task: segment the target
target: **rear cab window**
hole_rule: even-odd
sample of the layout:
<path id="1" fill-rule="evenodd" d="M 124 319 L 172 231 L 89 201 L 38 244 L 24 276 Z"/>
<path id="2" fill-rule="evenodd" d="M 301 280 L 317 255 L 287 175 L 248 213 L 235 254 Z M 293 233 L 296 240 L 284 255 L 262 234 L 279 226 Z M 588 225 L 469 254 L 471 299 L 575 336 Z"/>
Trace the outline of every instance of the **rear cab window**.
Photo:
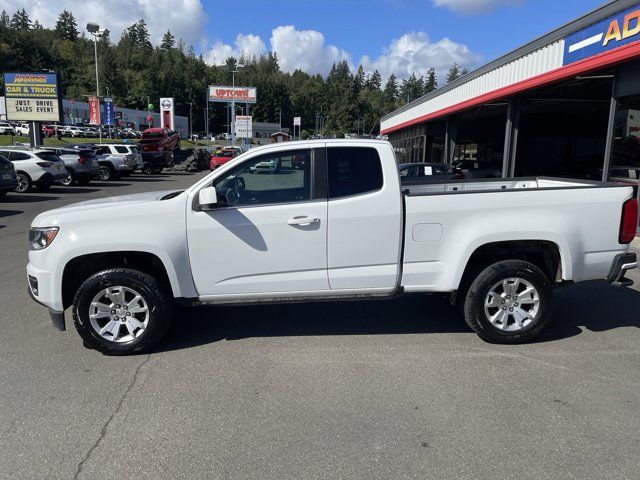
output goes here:
<path id="1" fill-rule="evenodd" d="M 381 161 L 377 149 L 370 147 L 327 147 L 328 180 L 328 195 L 330 199 L 363 194 L 378 191 L 383 187 L 383 175 Z"/>

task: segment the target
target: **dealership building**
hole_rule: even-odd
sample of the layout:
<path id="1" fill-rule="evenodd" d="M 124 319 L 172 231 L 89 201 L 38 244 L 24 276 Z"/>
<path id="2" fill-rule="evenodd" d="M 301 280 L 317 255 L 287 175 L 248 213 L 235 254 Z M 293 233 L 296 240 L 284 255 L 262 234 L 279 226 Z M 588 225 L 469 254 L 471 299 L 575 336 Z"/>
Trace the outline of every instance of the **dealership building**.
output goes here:
<path id="1" fill-rule="evenodd" d="M 408 104 L 384 117 L 381 122 L 381 132 L 389 137 L 401 162 L 446 162 L 477 170 L 478 176 L 555 176 L 586 179 L 637 178 L 640 167 L 640 5 L 638 1 L 615 0 Z"/>

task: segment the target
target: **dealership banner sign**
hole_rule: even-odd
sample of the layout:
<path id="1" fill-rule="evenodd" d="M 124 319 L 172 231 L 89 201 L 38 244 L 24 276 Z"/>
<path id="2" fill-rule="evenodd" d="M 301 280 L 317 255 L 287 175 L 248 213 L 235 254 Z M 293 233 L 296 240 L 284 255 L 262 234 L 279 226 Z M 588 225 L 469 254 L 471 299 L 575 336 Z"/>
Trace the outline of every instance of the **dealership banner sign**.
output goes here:
<path id="1" fill-rule="evenodd" d="M 103 124 L 108 125 L 115 125 L 115 116 L 113 100 L 111 97 L 105 97 L 103 105 L 104 105 L 104 113 Z"/>
<path id="2" fill-rule="evenodd" d="M 45 122 L 60 121 L 60 109 L 59 92 L 56 74 L 46 73 L 3 73 L 6 113 L 6 120 L 13 121 L 41 121 Z"/>
<path id="3" fill-rule="evenodd" d="M 89 116 L 89 124 L 94 125 L 100 125 L 100 105 L 98 97 L 94 96 L 88 96 Z"/>
<path id="4" fill-rule="evenodd" d="M 233 100 L 244 103 L 256 103 L 257 97 L 257 92 L 255 87 L 240 87 L 218 86 L 209 86 L 209 102 L 230 102 Z"/>
<path id="5" fill-rule="evenodd" d="M 618 14 L 573 34 L 565 38 L 565 47 L 563 61 L 563 66 L 583 59 L 591 57 L 636 41 L 640 41 L 640 4 L 639 4 Z"/>

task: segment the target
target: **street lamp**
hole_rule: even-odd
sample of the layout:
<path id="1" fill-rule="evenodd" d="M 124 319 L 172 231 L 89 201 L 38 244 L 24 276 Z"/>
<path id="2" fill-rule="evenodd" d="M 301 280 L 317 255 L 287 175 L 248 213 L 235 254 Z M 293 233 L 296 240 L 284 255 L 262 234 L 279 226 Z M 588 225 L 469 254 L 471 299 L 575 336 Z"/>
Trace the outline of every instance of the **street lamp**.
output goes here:
<path id="1" fill-rule="evenodd" d="M 106 29 L 101 29 L 97 23 L 88 22 L 86 26 L 87 31 L 94 37 L 94 49 L 95 61 L 96 83 L 96 94 L 98 101 L 98 106 L 99 104 L 100 93 L 99 82 L 98 58 L 97 47 L 97 42 L 98 38 L 102 38 L 109 35 L 109 30 L 105 28 Z M 102 132 L 100 128 L 98 128 L 99 132 L 99 140 L 101 144 L 102 138 Z"/>
<path id="2" fill-rule="evenodd" d="M 235 99 L 236 95 L 235 88 L 235 75 L 239 70 L 239 69 L 244 67 L 244 65 L 239 63 L 238 62 L 232 70 L 232 112 L 231 125 L 232 145 L 235 145 L 235 121 L 236 117 L 235 108 Z"/>

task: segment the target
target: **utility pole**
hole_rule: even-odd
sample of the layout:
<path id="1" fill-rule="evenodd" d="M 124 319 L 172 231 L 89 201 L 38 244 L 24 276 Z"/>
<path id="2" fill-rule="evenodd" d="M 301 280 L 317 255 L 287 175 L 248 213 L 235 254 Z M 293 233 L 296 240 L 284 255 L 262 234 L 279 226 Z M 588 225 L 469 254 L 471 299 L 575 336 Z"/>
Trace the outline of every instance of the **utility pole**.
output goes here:
<path id="1" fill-rule="evenodd" d="M 235 88 L 235 73 L 237 73 L 239 68 L 243 68 L 245 66 L 242 64 L 236 64 L 232 70 L 232 110 L 231 127 L 232 145 L 235 145 L 236 138 L 235 135 L 235 121 L 236 117 L 235 106 L 235 99 L 236 95 Z"/>

